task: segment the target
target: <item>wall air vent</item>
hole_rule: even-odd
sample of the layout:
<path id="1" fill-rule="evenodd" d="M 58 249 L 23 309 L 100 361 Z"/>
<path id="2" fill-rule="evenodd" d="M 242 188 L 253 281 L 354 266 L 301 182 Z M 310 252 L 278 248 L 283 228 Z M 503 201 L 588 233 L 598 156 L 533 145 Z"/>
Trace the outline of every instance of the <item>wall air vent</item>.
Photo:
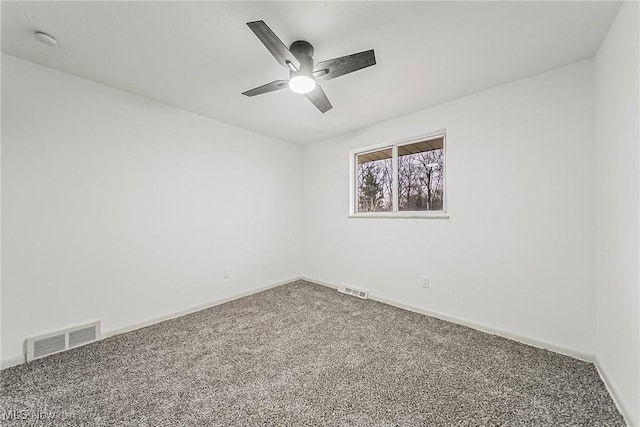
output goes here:
<path id="1" fill-rule="evenodd" d="M 99 320 L 88 324 L 77 326 L 54 332 L 32 337 L 28 337 L 25 341 L 24 346 L 25 357 L 27 362 L 33 360 L 76 347 L 95 341 L 99 339 L 101 324 Z"/>
<path id="2" fill-rule="evenodd" d="M 338 288 L 338 291 L 349 295 L 355 296 L 359 298 L 366 299 L 368 298 L 368 291 L 365 291 L 348 286 L 346 286 Z"/>
<path id="3" fill-rule="evenodd" d="M 33 341 L 33 359 L 41 357 L 61 351 L 65 350 L 65 335 L 64 333 Z"/>
<path id="4" fill-rule="evenodd" d="M 69 348 L 75 347 L 90 342 L 95 341 L 97 337 L 97 328 L 94 324 L 90 326 L 68 332 L 68 342 Z"/>

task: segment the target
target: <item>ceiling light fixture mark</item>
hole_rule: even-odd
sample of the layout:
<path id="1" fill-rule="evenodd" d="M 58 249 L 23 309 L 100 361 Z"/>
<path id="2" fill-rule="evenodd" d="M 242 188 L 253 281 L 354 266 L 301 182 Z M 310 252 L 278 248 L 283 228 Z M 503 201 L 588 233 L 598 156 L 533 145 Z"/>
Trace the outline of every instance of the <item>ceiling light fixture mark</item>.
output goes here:
<path id="1" fill-rule="evenodd" d="M 41 43 L 50 47 L 56 47 L 58 44 L 57 40 L 52 36 L 44 32 L 39 31 L 35 31 L 34 33 L 36 40 L 37 40 Z"/>

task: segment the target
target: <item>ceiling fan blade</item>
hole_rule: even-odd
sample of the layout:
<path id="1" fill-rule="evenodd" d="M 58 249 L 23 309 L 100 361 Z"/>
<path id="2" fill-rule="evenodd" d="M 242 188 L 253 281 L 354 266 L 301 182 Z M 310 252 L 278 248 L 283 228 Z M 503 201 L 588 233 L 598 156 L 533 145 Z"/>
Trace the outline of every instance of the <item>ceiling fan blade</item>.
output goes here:
<path id="1" fill-rule="evenodd" d="M 318 85 L 316 85 L 315 89 L 310 92 L 304 95 L 323 113 L 324 113 L 332 108 L 332 106 L 325 93 L 322 88 Z"/>
<path id="2" fill-rule="evenodd" d="M 315 66 L 313 74 L 316 79 L 329 80 L 376 64 L 374 49 L 366 51 L 320 62 Z"/>
<path id="3" fill-rule="evenodd" d="M 300 69 L 300 64 L 296 57 L 292 54 L 286 46 L 265 23 L 263 20 L 246 23 L 255 34 L 275 58 L 282 66 L 291 70 L 296 71 Z"/>
<path id="4" fill-rule="evenodd" d="M 286 88 L 288 84 L 288 80 L 277 80 L 272 82 L 271 82 L 242 93 L 244 95 L 250 97 L 271 92 Z"/>

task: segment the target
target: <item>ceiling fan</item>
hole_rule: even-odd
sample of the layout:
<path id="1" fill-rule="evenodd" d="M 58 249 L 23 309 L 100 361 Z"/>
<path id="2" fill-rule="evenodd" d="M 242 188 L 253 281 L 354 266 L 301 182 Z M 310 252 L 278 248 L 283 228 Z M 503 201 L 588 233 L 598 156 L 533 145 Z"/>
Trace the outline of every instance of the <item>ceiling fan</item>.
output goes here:
<path id="1" fill-rule="evenodd" d="M 292 91 L 304 95 L 323 113 L 330 110 L 332 106 L 322 88 L 317 84 L 315 80 L 329 80 L 376 64 L 374 49 L 354 54 L 319 62 L 314 65 L 313 56 L 314 50 L 312 44 L 301 40 L 293 42 L 288 49 L 284 44 L 262 20 L 246 23 L 280 64 L 291 72 L 288 80 L 277 80 L 242 93 L 249 97 L 283 89 L 288 86 Z"/>

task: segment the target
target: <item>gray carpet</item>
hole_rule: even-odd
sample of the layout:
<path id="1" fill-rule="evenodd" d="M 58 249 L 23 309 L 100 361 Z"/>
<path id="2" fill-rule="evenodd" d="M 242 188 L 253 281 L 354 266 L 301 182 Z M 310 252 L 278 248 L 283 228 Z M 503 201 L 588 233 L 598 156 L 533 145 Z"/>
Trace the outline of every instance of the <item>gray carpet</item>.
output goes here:
<path id="1" fill-rule="evenodd" d="M 357 299 L 322 286 L 300 281 L 9 369 L 1 372 L 0 416 L 17 410 L 37 425 L 92 426 L 250 426 L 267 425 L 320 426 L 625 426 L 592 364 L 373 301 Z M 33 410 L 44 418 L 55 413 L 55 420 L 35 420 Z"/>

